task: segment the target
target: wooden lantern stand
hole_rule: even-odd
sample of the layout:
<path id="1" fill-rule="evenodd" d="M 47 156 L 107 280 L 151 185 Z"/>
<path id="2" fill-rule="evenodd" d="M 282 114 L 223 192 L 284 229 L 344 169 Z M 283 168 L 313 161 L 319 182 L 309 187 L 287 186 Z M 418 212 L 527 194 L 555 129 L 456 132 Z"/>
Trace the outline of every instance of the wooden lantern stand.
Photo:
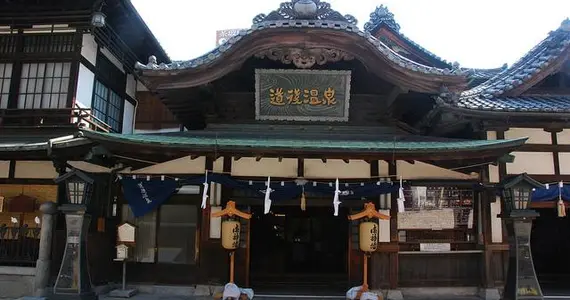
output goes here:
<path id="1" fill-rule="evenodd" d="M 218 212 L 211 214 L 211 217 L 234 217 L 234 216 L 249 220 L 252 216 L 251 214 L 243 212 L 237 209 L 234 201 L 228 201 L 226 207 L 222 210 Z M 229 283 L 234 283 L 234 276 L 235 254 L 235 248 L 230 253 L 230 276 Z"/>
<path id="2" fill-rule="evenodd" d="M 364 204 L 364 210 L 358 213 L 348 216 L 348 219 L 352 221 L 362 219 L 364 218 L 369 219 L 374 219 L 389 220 L 391 216 L 380 213 L 376 209 L 374 203 L 370 202 Z M 364 252 L 363 265 L 363 280 L 362 289 L 358 293 L 357 299 L 360 299 L 361 294 L 369 291 L 368 280 L 368 259 L 369 253 Z"/>

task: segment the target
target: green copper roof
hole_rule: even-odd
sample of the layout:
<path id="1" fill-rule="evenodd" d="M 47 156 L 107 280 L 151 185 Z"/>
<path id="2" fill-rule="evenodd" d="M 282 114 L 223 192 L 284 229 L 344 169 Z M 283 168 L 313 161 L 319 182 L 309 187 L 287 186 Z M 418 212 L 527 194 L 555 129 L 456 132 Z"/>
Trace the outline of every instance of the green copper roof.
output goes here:
<path id="1" fill-rule="evenodd" d="M 452 151 L 458 150 L 465 151 L 474 151 L 488 149 L 500 149 L 516 147 L 523 145 L 527 138 L 523 138 L 511 140 L 461 140 L 443 139 L 431 140 L 424 137 L 418 137 L 418 140 L 363 140 L 308 138 L 298 138 L 292 137 L 282 138 L 254 137 L 250 135 L 225 137 L 212 135 L 194 134 L 190 132 L 183 132 L 176 134 L 126 134 L 104 133 L 89 131 L 83 131 L 85 137 L 101 142 L 105 142 L 165 147 L 201 149 L 214 147 L 227 150 L 250 148 L 277 149 L 322 150 L 333 150 L 379 152 L 389 152 L 396 151 L 400 153 L 413 152 Z"/>

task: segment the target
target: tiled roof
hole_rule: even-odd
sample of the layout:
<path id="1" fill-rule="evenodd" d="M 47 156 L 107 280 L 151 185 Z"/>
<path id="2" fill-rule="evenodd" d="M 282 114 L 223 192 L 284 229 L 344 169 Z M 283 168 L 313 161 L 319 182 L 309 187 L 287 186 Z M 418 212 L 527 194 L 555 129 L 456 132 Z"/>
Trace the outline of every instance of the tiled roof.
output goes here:
<path id="1" fill-rule="evenodd" d="M 570 19 L 566 19 L 557 30 L 550 33 L 547 38 L 542 41 L 519 60 L 510 67 L 494 76 L 487 81 L 470 90 L 464 91 L 461 95 L 462 98 L 474 96 L 478 97 L 482 96 L 488 100 L 501 95 L 525 83 L 535 75 L 545 69 L 562 55 L 566 55 L 570 44 Z"/>
<path id="2" fill-rule="evenodd" d="M 482 97 L 470 97 L 461 99 L 455 105 L 460 108 L 493 111 L 516 112 L 544 112 L 542 113 L 555 112 L 559 113 L 562 112 L 570 113 L 570 95 L 527 95 L 529 96 L 505 97 L 498 97 L 490 99 Z"/>
<path id="3" fill-rule="evenodd" d="M 400 26 L 395 20 L 393 13 L 391 13 L 387 7 L 383 5 L 379 5 L 370 15 L 370 19 L 364 26 L 364 31 L 374 35 L 383 23 L 402 39 L 428 56 L 442 63 L 447 65 L 452 66 L 452 64 L 426 49 L 409 38 L 400 32 Z"/>
<path id="4" fill-rule="evenodd" d="M 292 5 L 292 2 L 283 3 L 279 11 L 271 13 L 267 15 L 258 15 L 250 29 L 246 30 L 241 30 L 238 35 L 229 38 L 227 42 L 223 44 L 211 51 L 197 58 L 185 61 L 179 61 L 168 64 L 158 64 L 155 58 L 151 58 L 147 64 L 137 63 L 136 68 L 142 70 L 151 70 L 162 71 L 190 69 L 194 69 L 212 63 L 221 57 L 246 37 L 260 31 L 270 31 L 279 28 L 303 28 L 312 29 L 316 28 L 328 30 L 337 30 L 360 36 L 363 43 L 371 43 L 377 51 L 384 55 L 387 59 L 400 66 L 409 70 L 428 74 L 441 75 L 457 75 L 464 76 L 464 72 L 458 68 L 438 68 L 426 66 L 408 59 L 395 52 L 375 37 L 370 32 L 360 30 L 356 24 L 356 19 L 350 15 L 342 16 L 337 12 L 330 9 L 330 5 L 323 1 L 318 1 L 319 9 L 316 16 L 309 18 L 305 18 L 293 15 L 293 11 L 287 11 L 287 14 L 282 13 L 283 5 Z"/>
<path id="5" fill-rule="evenodd" d="M 390 153 L 396 151 L 400 153 L 431 153 L 435 151 L 478 151 L 486 149 L 500 149 L 519 146 L 525 143 L 526 138 L 510 140 L 467 140 L 439 139 L 431 140 L 421 137 L 417 140 L 350 140 L 328 139 L 315 139 L 290 137 L 276 138 L 258 137 L 250 135 L 243 136 L 205 135 L 200 133 L 186 132 L 182 134 L 132 134 L 132 135 L 83 131 L 85 137 L 98 142 L 104 141 L 128 144 L 151 145 L 177 148 L 181 147 L 185 148 L 192 147 L 192 149 L 214 148 L 218 150 L 224 150 L 249 149 L 253 148 L 260 149 L 334 150 L 349 151 L 361 151 L 379 153 Z"/>
<path id="6" fill-rule="evenodd" d="M 557 30 L 550 32 L 548 36 L 513 65 L 497 73 L 489 79 L 473 88 L 456 95 L 445 93 L 439 96 L 438 102 L 443 105 L 468 109 L 505 112 L 519 111 L 524 112 L 559 113 L 570 112 L 570 95 L 510 95 L 508 92 L 534 79 L 535 76 L 550 67 L 555 63 L 560 63 L 567 58 L 570 50 L 570 19 L 566 19 Z M 475 70 L 474 74 L 479 72 Z"/>
<path id="7" fill-rule="evenodd" d="M 506 64 L 499 68 L 484 69 L 478 68 L 462 68 L 467 74 L 468 78 L 472 79 L 481 80 L 487 80 L 491 78 L 501 72 L 507 69 L 507 64 Z"/>

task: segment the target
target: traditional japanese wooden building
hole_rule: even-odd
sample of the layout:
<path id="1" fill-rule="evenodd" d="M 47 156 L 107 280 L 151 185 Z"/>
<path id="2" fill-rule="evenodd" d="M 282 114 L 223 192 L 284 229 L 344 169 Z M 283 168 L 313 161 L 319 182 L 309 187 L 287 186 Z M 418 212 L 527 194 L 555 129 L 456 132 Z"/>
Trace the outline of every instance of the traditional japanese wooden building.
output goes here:
<path id="1" fill-rule="evenodd" d="M 380 221 L 379 247 L 370 260 L 371 288 L 395 290 L 411 287 L 468 287 L 490 290 L 504 285 L 509 244 L 499 215 L 503 206 L 494 186 L 511 176 L 526 173 L 540 183 L 570 181 L 570 126 L 567 121 L 570 110 L 570 22 L 566 20 L 515 64 L 494 69 L 467 69 L 439 58 L 403 35 L 394 17 L 384 5 L 377 8 L 361 30 L 353 16 L 340 14 L 323 1 L 291 1 L 272 12 L 255 16 L 251 29 L 243 30 L 209 53 L 189 61 L 168 63 L 153 55 L 146 64 L 137 63 L 137 76 L 148 90 L 141 92 L 148 108 L 137 111 L 147 130 L 162 128 L 161 119 L 170 124 L 183 124 L 185 131 L 141 134 L 126 134 L 86 130 L 51 149 L 60 159 L 73 161 L 82 156 L 84 162 L 109 168 L 110 177 L 133 180 L 141 184 L 177 181 L 178 188 L 161 205 L 136 218 L 121 188 L 121 181 L 117 181 L 109 197 L 101 197 L 96 202 L 107 224 L 133 223 L 137 228 L 134 262 L 130 263 L 129 281 L 168 284 L 224 284 L 228 279 L 228 258 L 221 246 L 219 220 L 210 217 L 233 199 L 241 210 L 253 212 L 253 219 L 242 222 L 242 236 L 236 259 L 236 284 L 260 290 L 279 291 L 307 287 L 341 291 L 362 281 L 362 258 L 358 245 L 358 224 L 349 222 L 345 215 L 361 210 L 365 202 L 372 202 L 392 219 Z M 569 233 L 566 219 L 555 218 L 555 206 L 542 209 L 533 234 L 533 243 L 556 243 Z M 538 246 L 533 249 L 539 277 L 545 282 L 567 272 L 565 267 L 554 268 L 551 251 Z M 254 186 L 269 180 L 274 193 L 301 185 L 304 192 L 273 198 L 270 213 L 264 214 L 264 194 L 237 185 Z M 397 190 L 354 198 L 359 188 L 371 185 L 404 187 L 405 207 L 399 209 Z M 339 215 L 333 216 L 333 195 L 315 191 L 309 187 L 333 186 L 338 179 L 341 191 Z M 208 182 L 208 202 L 202 210 L 202 181 L 210 176 L 225 176 L 223 180 Z M 108 224 L 106 235 L 115 237 Z M 559 230 L 559 237 L 547 231 Z M 164 110 L 149 109 L 164 106 Z"/>

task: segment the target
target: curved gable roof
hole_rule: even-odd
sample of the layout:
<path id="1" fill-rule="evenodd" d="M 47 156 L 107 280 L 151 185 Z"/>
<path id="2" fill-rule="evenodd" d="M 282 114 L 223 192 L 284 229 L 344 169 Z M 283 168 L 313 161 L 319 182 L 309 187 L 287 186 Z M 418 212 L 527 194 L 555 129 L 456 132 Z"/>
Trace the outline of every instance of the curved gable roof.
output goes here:
<path id="1" fill-rule="evenodd" d="M 136 67 L 141 71 L 143 78 L 152 89 L 168 89 L 198 86 L 212 81 L 236 69 L 247 59 L 258 53 L 274 48 L 286 47 L 329 48 L 344 51 L 363 61 L 371 70 L 386 76 L 388 80 L 417 91 L 437 93 L 441 85 L 445 85 L 454 90 L 460 90 L 466 87 L 467 81 L 464 70 L 457 68 L 436 68 L 417 63 L 398 54 L 368 32 L 360 30 L 356 25 L 356 19 L 348 14 L 344 16 L 330 8 L 328 3 L 317 0 L 308 0 L 307 3 L 314 3 L 317 9 L 308 13 L 298 9 L 298 4 L 305 1 L 295 0 L 281 4 L 279 9 L 266 15 L 262 14 L 256 16 L 250 29 L 241 31 L 238 35 L 229 38 L 227 42 L 202 56 L 191 60 L 174 62 L 169 64 L 158 64 L 153 58 L 146 64 L 137 63 Z M 281 35 L 277 39 L 274 35 Z"/>
<path id="2" fill-rule="evenodd" d="M 559 70 L 570 56 L 570 19 L 565 19 L 560 27 L 554 31 L 550 32 L 548 36 L 510 67 L 498 73 L 480 85 L 456 95 L 449 93 L 440 97 L 439 103 L 445 106 L 449 106 L 461 109 L 503 112 L 516 111 L 534 113 L 561 113 L 567 115 L 570 110 L 570 95 L 520 95 L 549 75 Z"/>
<path id="3" fill-rule="evenodd" d="M 389 29 L 396 36 L 411 47 L 415 49 L 418 53 L 435 62 L 440 66 L 444 66 L 448 68 L 452 68 L 453 64 L 443 59 L 432 52 L 431 52 L 403 34 L 400 30 L 400 25 L 396 21 L 393 13 L 389 10 L 387 6 L 379 5 L 370 15 L 370 19 L 364 26 L 364 31 L 376 36 L 380 29 L 384 27 Z"/>

